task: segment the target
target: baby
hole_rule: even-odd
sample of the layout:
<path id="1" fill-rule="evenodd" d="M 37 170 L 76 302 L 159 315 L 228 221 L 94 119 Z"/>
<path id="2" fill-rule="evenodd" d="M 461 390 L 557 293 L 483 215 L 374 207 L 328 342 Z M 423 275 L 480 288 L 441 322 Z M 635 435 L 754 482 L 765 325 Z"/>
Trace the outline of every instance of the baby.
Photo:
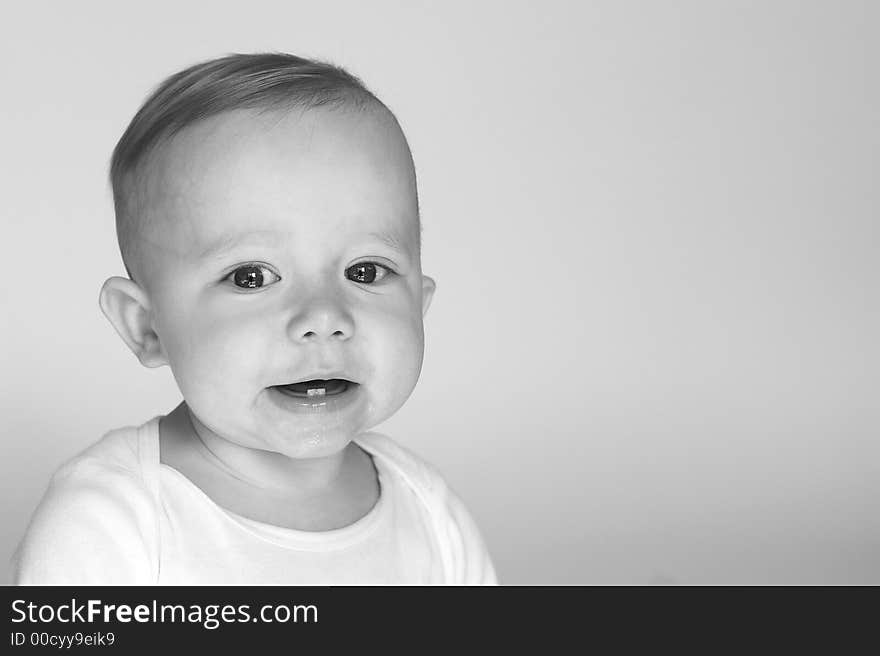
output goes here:
<path id="1" fill-rule="evenodd" d="M 129 278 L 111 277 L 100 290 L 100 308 L 144 367 L 170 366 L 184 400 L 178 407 L 139 426 L 116 429 L 63 466 L 55 475 L 13 560 L 15 582 L 27 584 L 495 584 L 494 568 L 474 521 L 434 468 L 383 435 L 367 432 L 399 409 L 412 392 L 420 373 L 424 344 L 423 319 L 436 285 L 421 272 L 419 214 L 415 173 L 407 142 L 393 114 L 356 78 L 336 67 L 285 54 L 230 55 L 191 67 L 167 79 L 143 105 L 114 149 L 111 167 L 118 239 Z"/>

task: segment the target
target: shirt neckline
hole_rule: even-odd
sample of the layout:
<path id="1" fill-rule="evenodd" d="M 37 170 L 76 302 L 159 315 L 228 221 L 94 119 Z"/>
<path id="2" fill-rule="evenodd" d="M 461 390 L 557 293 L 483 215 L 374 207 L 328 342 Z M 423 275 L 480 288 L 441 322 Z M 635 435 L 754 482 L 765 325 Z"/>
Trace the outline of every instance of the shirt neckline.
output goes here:
<path id="1" fill-rule="evenodd" d="M 343 527 L 322 531 L 311 531 L 278 526 L 242 516 L 218 504 L 190 479 L 177 469 L 160 461 L 159 421 L 163 416 L 157 415 L 144 424 L 140 433 L 141 464 L 150 470 L 151 477 L 155 482 L 154 493 L 161 504 L 160 485 L 163 474 L 170 475 L 183 484 L 204 503 L 242 529 L 264 540 L 282 547 L 317 550 L 330 547 L 341 548 L 367 537 L 379 522 L 389 511 L 391 500 L 390 482 L 382 456 L 367 446 L 366 440 L 354 439 L 355 443 L 373 457 L 379 483 L 379 497 L 369 512 L 355 522 Z"/>

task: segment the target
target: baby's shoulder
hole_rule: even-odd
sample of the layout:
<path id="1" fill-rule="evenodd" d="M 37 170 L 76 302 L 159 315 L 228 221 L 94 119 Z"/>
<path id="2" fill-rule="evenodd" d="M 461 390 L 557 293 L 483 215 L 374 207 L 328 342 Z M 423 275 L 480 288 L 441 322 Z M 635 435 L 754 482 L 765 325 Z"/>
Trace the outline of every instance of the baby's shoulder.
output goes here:
<path id="1" fill-rule="evenodd" d="M 85 517 L 91 515 L 102 515 L 107 518 L 138 517 L 143 520 L 155 514 L 156 486 L 149 473 L 153 468 L 149 467 L 151 448 L 144 433 L 145 426 L 127 426 L 109 431 L 92 444 L 60 466 L 52 476 L 37 513 L 56 520 L 60 517 Z"/>
<path id="2" fill-rule="evenodd" d="M 431 519 L 444 565 L 447 583 L 468 584 L 498 583 L 495 571 L 479 529 L 459 496 L 451 489 L 446 480 L 436 467 L 387 436 L 377 433 L 369 433 L 359 437 L 357 442 L 366 450 L 379 458 L 380 465 L 392 470 L 406 481 L 422 502 Z"/>
<path id="3" fill-rule="evenodd" d="M 147 424 L 140 426 L 126 426 L 108 431 L 95 442 L 62 464 L 55 473 L 52 479 L 52 484 L 59 484 L 83 477 L 91 479 L 105 477 L 117 478 L 121 477 L 143 482 L 150 454 L 144 454 L 145 448 L 143 432 Z"/>
<path id="4" fill-rule="evenodd" d="M 360 435 L 357 439 L 357 443 L 369 453 L 379 458 L 380 464 L 391 470 L 392 473 L 406 480 L 410 485 L 426 492 L 435 494 L 447 492 L 447 485 L 445 479 L 436 467 L 409 449 L 403 446 L 393 439 L 381 433 L 371 432 Z"/>
<path id="5" fill-rule="evenodd" d="M 119 582 L 152 582 L 156 577 L 158 533 L 156 529 L 157 507 L 154 491 L 143 474 L 140 434 L 135 426 L 109 431 L 96 442 L 65 463 L 57 470 L 32 517 L 24 537 L 13 557 L 14 579 L 20 583 L 73 584 Z"/>

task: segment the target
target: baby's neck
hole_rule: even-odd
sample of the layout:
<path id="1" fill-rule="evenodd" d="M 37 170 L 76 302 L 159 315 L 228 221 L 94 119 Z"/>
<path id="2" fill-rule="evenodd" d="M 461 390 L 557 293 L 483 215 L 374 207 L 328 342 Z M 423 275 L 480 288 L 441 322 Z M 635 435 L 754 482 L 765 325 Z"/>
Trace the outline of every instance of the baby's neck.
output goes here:
<path id="1" fill-rule="evenodd" d="M 160 421 L 160 461 L 183 474 L 221 507 L 258 521 L 305 530 L 327 530 L 348 525 L 366 514 L 378 499 L 378 480 L 371 458 L 353 442 L 340 453 L 323 458 L 295 459 L 276 453 L 244 447 L 220 438 L 207 429 L 199 430 L 199 422 L 191 416 L 185 404 L 181 403 L 174 411 Z"/>
<path id="2" fill-rule="evenodd" d="M 342 451 L 325 457 L 296 459 L 282 454 L 265 450 L 245 447 L 221 438 L 201 424 L 188 412 L 192 435 L 196 447 L 207 461 L 230 476 L 257 489 L 276 493 L 314 495 L 336 487 L 356 447 L 352 444 Z"/>

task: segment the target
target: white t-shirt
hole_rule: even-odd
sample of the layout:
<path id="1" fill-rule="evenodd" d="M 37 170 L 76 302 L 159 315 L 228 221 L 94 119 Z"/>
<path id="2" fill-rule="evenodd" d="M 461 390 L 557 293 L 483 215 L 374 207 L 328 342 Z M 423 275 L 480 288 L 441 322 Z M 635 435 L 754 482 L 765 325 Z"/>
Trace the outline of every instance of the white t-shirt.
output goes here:
<path id="1" fill-rule="evenodd" d="M 284 528 L 248 519 L 219 506 L 179 471 L 159 462 L 159 416 L 141 426 L 116 429 L 57 470 L 13 560 L 14 582 L 21 584 L 281 584 L 304 585 L 362 584 L 497 584 L 494 567 L 472 517 L 435 469 L 387 437 L 371 432 L 354 439 L 373 459 L 380 482 L 379 500 L 369 513 L 356 522 L 340 529 L 313 532 Z"/>

